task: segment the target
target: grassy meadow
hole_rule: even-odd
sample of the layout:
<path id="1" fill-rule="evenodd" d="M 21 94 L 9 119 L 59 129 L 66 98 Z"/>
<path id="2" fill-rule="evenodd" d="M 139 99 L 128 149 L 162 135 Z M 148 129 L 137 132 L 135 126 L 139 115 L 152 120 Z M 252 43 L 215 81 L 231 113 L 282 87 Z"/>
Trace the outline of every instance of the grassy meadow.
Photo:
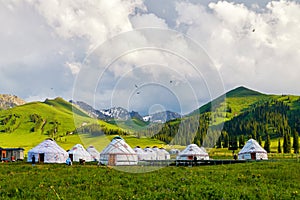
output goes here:
<path id="1" fill-rule="evenodd" d="M 39 164 L 35 166 L 24 163 L 0 163 L 0 199 L 108 199 L 300 199 L 300 172 L 299 174 L 300 163 L 295 159 L 287 160 L 260 162 L 251 162 L 239 164 L 190 167 L 179 167 L 171 166 L 147 173 L 127 173 L 110 167 L 98 166 L 96 164 L 76 165 L 70 166 L 55 164 Z M 141 166 L 131 166 L 132 170 L 140 170 Z"/>

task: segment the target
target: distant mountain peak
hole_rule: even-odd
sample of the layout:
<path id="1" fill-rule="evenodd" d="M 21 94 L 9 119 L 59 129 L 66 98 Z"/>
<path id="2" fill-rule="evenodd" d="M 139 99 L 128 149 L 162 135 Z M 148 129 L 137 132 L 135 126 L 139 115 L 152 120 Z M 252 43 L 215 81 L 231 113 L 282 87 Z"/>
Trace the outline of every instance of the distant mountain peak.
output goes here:
<path id="1" fill-rule="evenodd" d="M 25 100 L 22 99 L 14 95 L 6 94 L 0 94 L 0 109 L 7 109 L 12 108 L 16 106 L 22 105 L 26 103 Z"/>
<path id="2" fill-rule="evenodd" d="M 239 97 L 252 96 L 265 95 L 257 91 L 253 90 L 250 89 L 243 86 L 240 86 L 226 93 L 226 97 Z"/>
<path id="3" fill-rule="evenodd" d="M 169 111 L 161 111 L 163 112 L 159 112 L 146 116 L 143 117 L 143 120 L 147 122 L 148 121 L 158 123 L 164 123 L 171 120 L 180 118 L 183 117 L 179 114 L 175 112 Z"/>

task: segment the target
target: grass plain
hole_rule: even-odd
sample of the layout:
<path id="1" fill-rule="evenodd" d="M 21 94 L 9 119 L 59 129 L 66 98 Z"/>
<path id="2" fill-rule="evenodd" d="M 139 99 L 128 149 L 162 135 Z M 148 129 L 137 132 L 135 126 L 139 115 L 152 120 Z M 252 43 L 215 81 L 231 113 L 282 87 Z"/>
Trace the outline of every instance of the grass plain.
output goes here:
<path id="1" fill-rule="evenodd" d="M 3 199 L 111 199 L 226 199 L 300 199 L 300 172 L 299 174 L 300 163 L 295 159 L 287 160 L 251 162 L 239 164 L 206 166 L 188 167 L 179 167 L 171 166 L 147 173 L 128 173 L 109 167 L 99 166 L 92 164 L 67 166 L 63 164 L 37 164 L 35 167 L 25 163 L 4 163 L 0 164 L 0 198 Z M 132 170 L 137 170 L 142 166 L 132 166 Z"/>

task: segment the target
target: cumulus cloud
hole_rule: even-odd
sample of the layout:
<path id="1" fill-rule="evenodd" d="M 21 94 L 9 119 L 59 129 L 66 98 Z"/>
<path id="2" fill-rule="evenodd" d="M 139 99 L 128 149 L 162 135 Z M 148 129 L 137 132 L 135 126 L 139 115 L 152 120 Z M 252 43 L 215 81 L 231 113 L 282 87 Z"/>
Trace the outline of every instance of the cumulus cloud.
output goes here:
<path id="1" fill-rule="evenodd" d="M 140 14 L 132 16 L 130 20 L 132 24 L 133 28 L 160 28 L 167 29 L 168 27 L 164 19 L 162 19 L 151 13 L 149 14 Z"/>
<path id="2" fill-rule="evenodd" d="M 123 0 L 103 1 L 82 1 L 78 0 L 74 1 L 54 1 L 32 0 L 28 0 L 29 3 L 33 5 L 42 16 L 45 17 L 48 23 L 56 32 L 56 33 L 65 38 L 80 37 L 87 38 L 91 43 L 92 47 L 121 32 L 132 30 L 132 26 L 129 19 L 129 15 L 134 14 L 136 8 L 142 8 L 142 0 L 133 0 L 127 1 Z"/>
<path id="3" fill-rule="evenodd" d="M 236 86 L 243 85 L 265 92 L 300 94 L 300 90 L 297 86 L 297 75 L 300 71 L 298 65 L 300 61 L 300 41 L 298 37 L 300 30 L 300 4 L 295 1 L 273 1 L 266 3 L 238 0 L 232 2 L 224 1 L 204 1 L 200 3 L 193 1 L 163 1 L 159 7 L 157 1 L 147 0 L 79 1 L 58 1 L 24 0 L 22 1 L 0 1 L 0 45 L 1 92 L 15 94 L 28 99 L 62 96 L 67 99 L 72 97 L 73 86 L 79 84 L 77 100 L 83 100 L 99 108 L 114 106 L 132 107 L 132 109 L 146 111 L 151 105 L 158 104 L 173 110 L 186 113 L 219 95 L 222 89 L 217 87 L 216 92 L 209 92 L 211 85 L 220 85 L 220 77 L 228 90 Z M 142 86 L 145 92 L 137 91 L 135 84 Z M 219 71 L 214 70 L 214 64 Z"/>
<path id="4" fill-rule="evenodd" d="M 186 33 L 201 43 L 207 51 L 221 71 L 225 84 L 229 88 L 239 85 L 245 85 L 262 91 L 278 93 L 284 92 L 291 93 L 300 93 L 300 89 L 296 87 L 297 79 L 293 74 L 299 74 L 300 70 L 297 66 L 300 60 L 299 56 L 300 42 L 297 36 L 300 30 L 300 4 L 293 1 L 278 1 L 270 2 L 264 7 L 255 6 L 251 7 L 247 7 L 243 4 L 239 4 L 231 2 L 221 1 L 214 3 L 210 3 L 207 8 L 206 6 L 184 2 L 179 3 L 175 6 L 179 16 L 177 20 L 178 26 L 188 26 Z"/>

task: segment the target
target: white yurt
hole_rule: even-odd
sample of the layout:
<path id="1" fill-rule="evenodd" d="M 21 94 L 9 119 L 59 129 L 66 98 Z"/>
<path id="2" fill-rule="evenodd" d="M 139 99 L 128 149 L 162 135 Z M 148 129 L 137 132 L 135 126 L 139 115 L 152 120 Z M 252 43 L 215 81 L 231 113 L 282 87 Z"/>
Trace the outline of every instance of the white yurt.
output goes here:
<path id="1" fill-rule="evenodd" d="M 81 144 L 77 144 L 71 148 L 72 149 L 68 151 L 69 156 L 73 162 L 79 162 L 80 160 L 81 159 L 87 161 L 85 162 L 89 162 L 93 161 L 93 158 L 92 157 L 85 149 Z"/>
<path id="2" fill-rule="evenodd" d="M 142 160 L 147 160 L 147 155 L 145 151 L 141 148 L 138 146 L 137 146 L 133 149 L 137 154 L 137 156 L 139 161 Z"/>
<path id="3" fill-rule="evenodd" d="M 50 163 L 65 163 L 67 158 L 68 158 L 68 153 L 55 142 L 54 140 L 50 139 L 46 139 L 46 140 L 42 142 L 35 147 L 28 151 L 28 155 L 27 162 L 32 162 L 32 158 L 34 154 L 35 157 L 35 161 L 37 162 Z"/>
<path id="4" fill-rule="evenodd" d="M 170 159 L 170 153 L 163 148 L 160 148 L 160 151 L 163 152 L 165 158 L 163 159 L 168 160 Z"/>
<path id="5" fill-rule="evenodd" d="M 196 160 L 194 159 L 201 160 L 209 160 L 209 156 L 207 152 L 202 150 L 198 145 L 194 144 L 189 144 L 183 151 L 179 153 L 176 159 L 179 160 Z"/>
<path id="6" fill-rule="evenodd" d="M 165 154 L 162 150 L 161 152 L 161 148 L 160 150 L 159 148 L 155 146 L 155 147 L 152 148 L 153 150 L 156 154 L 156 160 L 165 160 Z"/>
<path id="7" fill-rule="evenodd" d="M 247 141 L 245 145 L 238 154 L 238 159 L 241 160 L 267 160 L 268 158 L 267 151 L 261 147 L 257 141 L 253 139 L 251 139 Z"/>
<path id="8" fill-rule="evenodd" d="M 147 146 L 144 150 L 146 154 L 146 159 L 144 160 L 157 160 L 157 154 L 152 148 L 148 147 Z"/>
<path id="9" fill-rule="evenodd" d="M 110 144 L 100 153 L 100 164 L 115 166 L 116 165 L 136 165 L 138 161 L 138 157 L 136 152 L 126 143 L 122 137 L 118 136 L 117 136 L 112 139 L 112 140 Z"/>
<path id="10" fill-rule="evenodd" d="M 90 146 L 85 150 L 92 156 L 93 161 L 99 161 L 100 155 L 100 154 L 97 149 L 93 146 L 92 145 Z"/>

